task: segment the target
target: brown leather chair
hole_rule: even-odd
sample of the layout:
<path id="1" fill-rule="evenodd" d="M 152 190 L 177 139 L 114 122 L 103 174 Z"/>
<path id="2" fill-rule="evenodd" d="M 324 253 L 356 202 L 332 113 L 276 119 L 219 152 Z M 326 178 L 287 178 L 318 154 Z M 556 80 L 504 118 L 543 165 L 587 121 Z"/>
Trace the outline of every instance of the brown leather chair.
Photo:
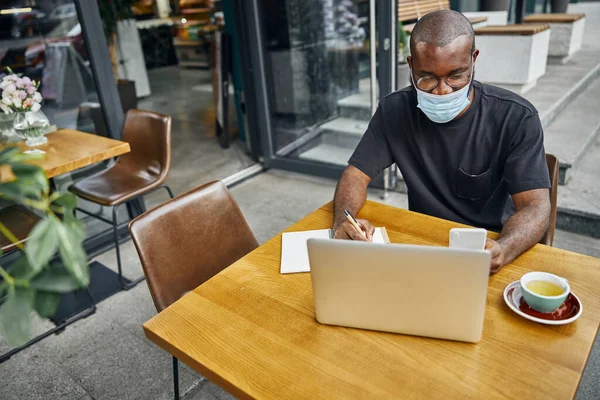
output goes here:
<path id="1" fill-rule="evenodd" d="M 224 184 L 218 180 L 194 189 L 143 214 L 131 222 L 129 229 L 142 264 L 152 298 L 158 312 L 163 310 L 183 296 L 186 292 L 191 291 L 258 246 L 258 242 L 249 227 L 237 204 Z M 178 399 L 178 360 L 173 356 L 174 397 Z"/>
<path id="2" fill-rule="evenodd" d="M 0 246 L 1 254 L 6 254 L 16 249 L 18 245 L 23 244 L 31 231 L 40 219 L 37 215 L 25 207 L 17 205 L 11 205 L 0 210 L 0 222 L 19 240 L 17 243 L 13 243 L 7 238 L 4 235 L 0 234 Z"/>
<path id="3" fill-rule="evenodd" d="M 85 214 L 100 220 L 112 226 L 117 256 L 119 278 L 124 289 L 129 289 L 145 278 L 142 276 L 131 282 L 124 280 L 122 273 L 118 231 L 120 226 L 117 221 L 117 210 L 120 205 L 148 194 L 163 187 L 173 199 L 173 194 L 170 188 L 164 184 L 170 168 L 171 160 L 171 117 L 149 111 L 131 110 L 127 112 L 123 130 L 122 139 L 130 144 L 131 152 L 124 154 L 110 167 L 98 173 L 80 180 L 70 186 L 69 190 L 76 195 L 89 201 L 104 206 L 113 206 L 112 221 L 77 207 L 77 210 Z"/>
<path id="4" fill-rule="evenodd" d="M 552 246 L 556 223 L 557 207 L 557 195 L 559 175 L 559 161 L 553 154 L 546 154 L 546 159 L 550 177 L 551 187 L 550 191 L 551 207 L 550 221 L 548 229 L 540 241 L 541 244 Z"/>

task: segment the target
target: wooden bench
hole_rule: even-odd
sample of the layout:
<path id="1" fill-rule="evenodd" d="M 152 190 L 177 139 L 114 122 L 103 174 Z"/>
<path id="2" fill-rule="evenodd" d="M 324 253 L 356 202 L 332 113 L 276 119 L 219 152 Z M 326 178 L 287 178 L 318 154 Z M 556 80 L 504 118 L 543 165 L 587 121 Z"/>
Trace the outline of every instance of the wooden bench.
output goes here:
<path id="1" fill-rule="evenodd" d="M 550 24 L 516 24 L 518 25 L 495 26 L 489 26 L 481 28 L 475 30 L 477 48 L 481 49 L 477 62 L 477 79 L 481 81 L 500 85 L 519 93 L 524 93 L 533 87 L 539 78 L 545 74 L 550 36 Z"/>
<path id="2" fill-rule="evenodd" d="M 548 57 L 549 62 L 554 63 L 565 63 L 570 60 L 575 53 L 581 48 L 583 40 L 583 36 L 585 25 L 585 14 L 534 14 L 524 18 L 525 23 L 545 23 L 550 24 L 551 30 Z"/>
<path id="3" fill-rule="evenodd" d="M 508 21 L 508 11 L 475 11 L 471 12 L 462 12 L 467 18 L 482 17 L 487 17 L 487 25 L 507 25 Z"/>
<path id="4" fill-rule="evenodd" d="M 399 0 L 398 5 L 398 20 L 401 22 L 406 22 L 415 21 L 427 14 L 431 12 L 447 9 L 450 9 L 450 4 L 449 0 Z M 486 22 L 488 18 L 484 16 L 468 18 L 475 28 L 480 26 Z M 403 24 L 404 30 L 410 35 L 416 23 Z"/>
<path id="5" fill-rule="evenodd" d="M 472 17 L 474 18 L 469 18 L 469 20 L 473 26 L 474 29 L 485 26 L 485 24 L 487 21 L 487 17 Z M 410 23 L 412 24 L 403 25 L 404 30 L 410 35 L 416 24 L 417 23 Z"/>
<path id="6" fill-rule="evenodd" d="M 402 22 L 414 21 L 419 19 L 427 13 L 444 9 L 450 9 L 450 4 L 449 0 L 398 0 L 398 20 Z"/>
<path id="7" fill-rule="evenodd" d="M 579 14 L 533 14 L 525 17 L 524 21 L 527 23 L 573 23 L 584 18 L 585 18 L 585 14 L 581 13 Z"/>
<path id="8" fill-rule="evenodd" d="M 468 18 L 472 25 L 476 25 L 480 23 L 486 22 L 488 19 L 487 17 L 481 16 L 477 16 L 479 17 L 474 17 Z"/>
<path id="9" fill-rule="evenodd" d="M 476 35 L 512 35 L 510 36 L 519 35 L 530 36 L 545 31 L 551 27 L 547 24 L 514 24 L 516 25 L 496 26 L 489 26 L 480 28 L 475 31 Z"/>

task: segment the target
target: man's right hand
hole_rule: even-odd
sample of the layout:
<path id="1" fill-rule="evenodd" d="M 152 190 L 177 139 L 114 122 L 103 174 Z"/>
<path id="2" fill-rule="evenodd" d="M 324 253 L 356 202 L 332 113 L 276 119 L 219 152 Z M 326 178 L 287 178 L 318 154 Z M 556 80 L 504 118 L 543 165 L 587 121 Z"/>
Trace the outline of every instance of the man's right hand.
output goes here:
<path id="1" fill-rule="evenodd" d="M 373 226 L 369 221 L 362 219 L 357 219 L 358 224 L 365 235 L 365 236 L 358 232 L 351 223 L 347 220 L 345 220 L 333 227 L 335 233 L 334 238 L 337 239 L 348 239 L 360 241 L 372 241 L 375 230 Z"/>

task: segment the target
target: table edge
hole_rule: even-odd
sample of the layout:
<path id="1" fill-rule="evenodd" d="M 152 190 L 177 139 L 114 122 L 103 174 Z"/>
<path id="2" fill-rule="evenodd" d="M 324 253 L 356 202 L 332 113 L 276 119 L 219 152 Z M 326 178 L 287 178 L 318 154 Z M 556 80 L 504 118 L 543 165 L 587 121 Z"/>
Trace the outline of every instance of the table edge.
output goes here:
<path id="1" fill-rule="evenodd" d="M 155 318 L 158 314 L 143 324 L 144 334 L 146 338 L 161 348 L 161 349 L 185 364 L 200 374 L 208 380 L 223 389 L 237 398 L 242 399 L 254 399 L 251 395 L 242 390 L 232 383 L 207 367 L 203 364 L 195 360 L 182 351 L 172 345 L 149 328 L 147 324 Z"/>

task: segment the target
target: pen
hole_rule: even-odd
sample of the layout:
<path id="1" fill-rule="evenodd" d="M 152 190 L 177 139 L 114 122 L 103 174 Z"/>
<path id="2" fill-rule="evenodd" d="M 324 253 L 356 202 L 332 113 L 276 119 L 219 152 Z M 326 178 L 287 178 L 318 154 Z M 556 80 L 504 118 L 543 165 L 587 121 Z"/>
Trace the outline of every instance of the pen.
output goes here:
<path id="1" fill-rule="evenodd" d="M 344 210 L 344 213 L 349 222 L 353 225 L 353 226 L 364 238 L 368 240 L 367 236 L 366 235 L 363 231 L 358 224 L 358 223 L 356 220 L 348 210 Z"/>

